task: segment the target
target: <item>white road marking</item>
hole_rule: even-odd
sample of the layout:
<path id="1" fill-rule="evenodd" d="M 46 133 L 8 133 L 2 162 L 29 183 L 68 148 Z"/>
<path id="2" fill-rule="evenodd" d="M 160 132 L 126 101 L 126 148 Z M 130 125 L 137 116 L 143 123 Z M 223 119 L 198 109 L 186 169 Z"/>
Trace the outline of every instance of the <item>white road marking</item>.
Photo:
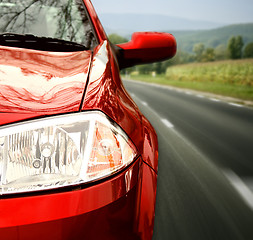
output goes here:
<path id="1" fill-rule="evenodd" d="M 243 107 L 243 105 L 238 104 L 234 103 L 230 103 L 228 104 L 234 106 L 239 107 Z"/>
<path id="2" fill-rule="evenodd" d="M 216 102 L 220 102 L 220 100 L 215 98 L 209 98 L 210 100 Z"/>
<path id="3" fill-rule="evenodd" d="M 188 95 L 193 95 L 193 93 L 188 91 L 184 92 Z"/>
<path id="4" fill-rule="evenodd" d="M 161 120 L 164 124 L 166 127 L 170 128 L 174 128 L 174 126 L 171 122 L 166 119 L 161 119 Z"/>
<path id="5" fill-rule="evenodd" d="M 183 93 L 191 95 L 194 95 L 200 98 L 205 98 L 205 96 L 200 94 L 197 94 L 197 90 L 196 93 L 190 92 L 186 93 L 186 91 L 185 90 L 181 90 L 170 86 L 161 85 L 154 83 L 148 83 L 142 82 L 135 80 L 128 79 L 124 79 L 124 81 L 128 81 L 133 82 L 140 84 L 147 85 L 147 86 L 151 86 L 159 88 L 167 89 L 175 91 L 179 93 Z M 244 107 L 244 105 L 233 103 L 229 103 L 229 102 L 227 103 L 233 106 L 240 107 Z M 224 102 L 226 102 L 229 100 L 224 99 Z M 219 100 L 220 102 L 222 101 L 220 100 Z"/>
<path id="6" fill-rule="evenodd" d="M 232 170 L 226 169 L 227 170 L 223 170 L 223 172 L 227 178 L 237 191 L 243 199 L 246 204 L 253 210 L 253 194 L 250 189 L 243 181 L 240 177 L 235 174 Z"/>
<path id="7" fill-rule="evenodd" d="M 161 118 L 161 116 L 149 106 L 147 102 L 142 101 L 142 100 L 135 96 L 134 98 L 135 100 L 140 102 L 140 103 L 146 107 L 148 107 L 149 111 L 151 111 L 155 116 L 161 120 L 161 121 L 166 127 L 171 129 L 174 128 L 174 125 L 169 121 L 167 119 Z"/>
<path id="8" fill-rule="evenodd" d="M 140 101 L 142 105 L 147 106 L 148 106 L 148 103 L 143 101 Z"/>

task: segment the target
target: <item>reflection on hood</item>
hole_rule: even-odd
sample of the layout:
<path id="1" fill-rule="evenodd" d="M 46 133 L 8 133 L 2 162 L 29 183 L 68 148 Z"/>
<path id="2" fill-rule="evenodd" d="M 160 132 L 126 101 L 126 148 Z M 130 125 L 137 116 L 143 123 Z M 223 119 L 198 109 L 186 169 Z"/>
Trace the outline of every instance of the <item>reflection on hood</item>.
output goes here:
<path id="1" fill-rule="evenodd" d="M 87 51 L 66 53 L 46 52 L 0 46 L 0 112 L 46 112 L 50 111 L 57 112 L 76 111 L 79 109 L 85 86 L 87 79 L 88 70 L 91 59 L 91 52 Z"/>

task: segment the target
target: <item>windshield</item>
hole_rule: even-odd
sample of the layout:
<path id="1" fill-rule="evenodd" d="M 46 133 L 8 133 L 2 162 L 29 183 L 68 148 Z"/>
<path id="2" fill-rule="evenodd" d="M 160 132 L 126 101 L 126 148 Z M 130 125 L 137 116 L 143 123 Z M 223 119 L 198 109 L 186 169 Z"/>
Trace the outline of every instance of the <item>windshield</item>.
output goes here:
<path id="1" fill-rule="evenodd" d="M 90 22 L 82 0 L 0 0 L 0 34 L 6 33 L 25 34 L 31 34 L 40 37 L 56 38 L 81 44 L 88 48 L 92 48 L 95 44 L 95 40 Z"/>

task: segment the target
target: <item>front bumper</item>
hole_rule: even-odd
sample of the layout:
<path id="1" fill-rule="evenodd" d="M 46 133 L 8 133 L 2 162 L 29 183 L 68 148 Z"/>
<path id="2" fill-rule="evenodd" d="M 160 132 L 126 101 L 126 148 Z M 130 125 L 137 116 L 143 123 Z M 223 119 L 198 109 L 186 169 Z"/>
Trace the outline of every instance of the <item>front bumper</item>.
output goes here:
<path id="1" fill-rule="evenodd" d="M 112 177 L 98 183 L 83 188 L 75 189 L 65 192 L 44 194 L 31 196 L 31 195 L 0 199 L 0 239 L 23 240 L 35 240 L 46 239 L 60 240 L 71 239 L 71 240 L 80 239 L 141 239 L 138 225 L 140 213 L 141 192 L 143 167 L 147 168 L 140 158 L 122 172 Z"/>

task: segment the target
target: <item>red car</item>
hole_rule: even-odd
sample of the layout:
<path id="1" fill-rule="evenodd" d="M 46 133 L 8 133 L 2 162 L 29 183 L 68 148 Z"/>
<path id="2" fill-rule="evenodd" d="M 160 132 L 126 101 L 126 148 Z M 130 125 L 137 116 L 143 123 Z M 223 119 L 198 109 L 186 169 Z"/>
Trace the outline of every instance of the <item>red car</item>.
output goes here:
<path id="1" fill-rule="evenodd" d="M 158 156 L 158 147 L 156 134 L 153 128 L 137 107 L 124 88 L 120 78 L 120 69 L 138 64 L 148 63 L 174 57 L 176 50 L 176 42 L 172 35 L 164 33 L 134 33 L 131 42 L 115 46 L 110 43 L 89 0 L 1 0 L 0 5 L 0 222 L 0 239 L 7 240 L 72 239 L 143 239 L 147 240 L 152 238 L 155 208 Z"/>

